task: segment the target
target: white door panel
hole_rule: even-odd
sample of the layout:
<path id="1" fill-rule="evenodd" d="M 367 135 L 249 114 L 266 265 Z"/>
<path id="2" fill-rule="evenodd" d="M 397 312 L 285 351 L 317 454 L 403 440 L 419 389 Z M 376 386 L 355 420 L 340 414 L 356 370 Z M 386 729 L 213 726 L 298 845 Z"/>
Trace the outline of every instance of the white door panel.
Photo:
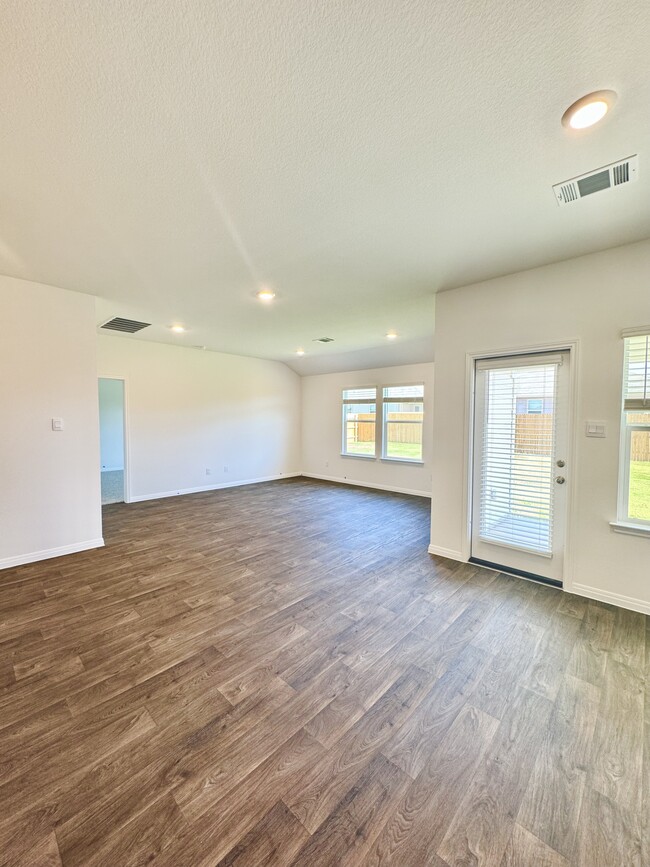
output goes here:
<path id="1" fill-rule="evenodd" d="M 558 582 L 562 582 L 566 513 L 566 480 L 569 469 L 566 465 L 568 417 L 569 352 L 561 352 L 483 360 L 476 363 L 475 384 L 472 519 L 472 558 Z"/>

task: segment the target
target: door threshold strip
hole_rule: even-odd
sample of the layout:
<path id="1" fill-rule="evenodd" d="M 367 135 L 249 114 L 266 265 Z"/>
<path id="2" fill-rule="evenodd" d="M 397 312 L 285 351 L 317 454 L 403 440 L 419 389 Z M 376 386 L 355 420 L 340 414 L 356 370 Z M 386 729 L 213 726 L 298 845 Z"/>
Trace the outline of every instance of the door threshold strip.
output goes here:
<path id="1" fill-rule="evenodd" d="M 529 572 L 505 566 L 492 562 L 483 560 L 478 558 L 470 557 L 469 562 L 473 564 L 478 565 L 500 572 L 557 588 L 562 589 L 563 585 L 562 582 Z"/>

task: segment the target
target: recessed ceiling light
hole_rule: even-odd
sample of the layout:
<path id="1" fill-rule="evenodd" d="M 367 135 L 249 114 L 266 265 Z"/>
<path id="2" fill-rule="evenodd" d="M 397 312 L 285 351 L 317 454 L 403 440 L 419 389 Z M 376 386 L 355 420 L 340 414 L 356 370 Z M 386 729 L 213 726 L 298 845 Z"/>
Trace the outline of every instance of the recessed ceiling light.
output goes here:
<path id="1" fill-rule="evenodd" d="M 297 350 L 296 351 L 296 355 L 300 357 L 304 356 L 305 354 L 305 350 L 301 348 Z"/>
<path id="2" fill-rule="evenodd" d="M 265 302 L 272 301 L 275 297 L 275 292 L 271 289 L 267 287 L 264 287 L 256 293 L 258 299 Z"/>
<path id="3" fill-rule="evenodd" d="M 394 332 L 390 332 L 385 335 L 387 339 L 392 340 L 396 339 L 398 335 Z"/>
<path id="4" fill-rule="evenodd" d="M 566 127 L 578 130 L 587 128 L 595 124 L 602 119 L 615 103 L 617 95 L 613 90 L 603 90 L 594 92 L 583 97 L 575 102 L 567 109 L 562 117 L 562 124 Z"/>
<path id="5" fill-rule="evenodd" d="M 170 330 L 176 333 L 183 333 L 187 330 L 186 329 L 183 325 L 177 324 L 170 326 Z"/>

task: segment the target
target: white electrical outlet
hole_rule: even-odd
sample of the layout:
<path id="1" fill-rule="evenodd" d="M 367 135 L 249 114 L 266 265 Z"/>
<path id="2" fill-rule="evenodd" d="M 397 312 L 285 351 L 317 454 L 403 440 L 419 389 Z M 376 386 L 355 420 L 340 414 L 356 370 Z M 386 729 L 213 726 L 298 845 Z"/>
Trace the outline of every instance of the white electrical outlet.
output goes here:
<path id="1" fill-rule="evenodd" d="M 211 468 L 206 468 L 205 473 L 207 475 L 211 475 L 212 473 L 212 472 Z"/>

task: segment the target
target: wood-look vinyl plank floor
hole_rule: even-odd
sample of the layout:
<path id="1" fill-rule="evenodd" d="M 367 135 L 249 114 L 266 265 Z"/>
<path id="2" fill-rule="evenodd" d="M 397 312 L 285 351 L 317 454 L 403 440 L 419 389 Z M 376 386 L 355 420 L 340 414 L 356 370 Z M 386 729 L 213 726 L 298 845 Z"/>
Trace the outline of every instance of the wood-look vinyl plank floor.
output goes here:
<path id="1" fill-rule="evenodd" d="M 427 500 L 300 479 L 104 508 L 105 548 L 0 572 L 0 863 L 1 867 L 163 865 L 167 867 L 294 865 L 402 865 L 406 867 L 640 867 L 650 864 L 650 618 L 521 580 L 428 555 L 429 505 Z"/>

